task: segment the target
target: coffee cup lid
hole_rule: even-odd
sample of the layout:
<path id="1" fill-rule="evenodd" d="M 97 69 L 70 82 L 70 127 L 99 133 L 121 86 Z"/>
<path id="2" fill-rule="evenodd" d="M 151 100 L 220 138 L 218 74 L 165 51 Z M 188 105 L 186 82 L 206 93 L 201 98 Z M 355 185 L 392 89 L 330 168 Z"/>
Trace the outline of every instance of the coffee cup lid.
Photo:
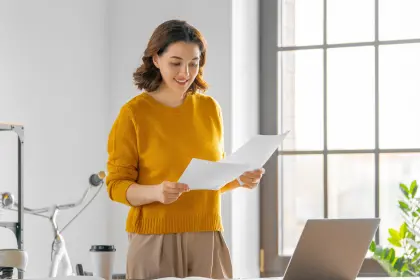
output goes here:
<path id="1" fill-rule="evenodd" d="M 111 252 L 116 251 L 116 250 L 114 246 L 115 245 L 92 245 L 90 251 L 93 252 Z"/>

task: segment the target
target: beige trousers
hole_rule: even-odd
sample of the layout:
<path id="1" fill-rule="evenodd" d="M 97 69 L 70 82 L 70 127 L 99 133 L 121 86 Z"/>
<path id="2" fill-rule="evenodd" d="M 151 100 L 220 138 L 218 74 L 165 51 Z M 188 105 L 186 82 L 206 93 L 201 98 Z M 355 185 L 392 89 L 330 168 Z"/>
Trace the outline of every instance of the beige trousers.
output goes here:
<path id="1" fill-rule="evenodd" d="M 127 256 L 126 279 L 153 279 L 165 277 L 177 277 L 182 278 L 190 276 L 221 279 L 226 278 L 232 278 L 232 266 L 229 252 L 221 232 L 193 232 L 191 233 L 184 233 L 153 235 L 144 235 L 129 233 L 129 246 Z"/>

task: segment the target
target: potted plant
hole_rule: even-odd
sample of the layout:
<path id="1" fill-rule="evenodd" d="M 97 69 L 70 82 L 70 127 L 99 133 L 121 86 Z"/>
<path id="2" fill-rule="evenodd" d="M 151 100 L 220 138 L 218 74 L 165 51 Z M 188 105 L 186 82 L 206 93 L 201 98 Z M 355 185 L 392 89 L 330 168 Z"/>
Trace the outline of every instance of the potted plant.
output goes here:
<path id="1" fill-rule="evenodd" d="M 416 197 L 418 186 L 416 181 L 413 181 L 409 187 L 404 184 L 400 184 L 399 187 L 402 194 L 402 199 L 398 201 L 398 206 L 404 221 L 398 229 L 391 228 L 388 230 L 389 234 L 388 240 L 391 246 L 380 246 L 373 241 L 372 242 L 369 249 L 373 254 L 373 258 L 381 265 L 390 276 L 397 277 L 405 277 L 420 276 L 420 198 Z M 400 252 L 397 257 L 396 251 Z"/>

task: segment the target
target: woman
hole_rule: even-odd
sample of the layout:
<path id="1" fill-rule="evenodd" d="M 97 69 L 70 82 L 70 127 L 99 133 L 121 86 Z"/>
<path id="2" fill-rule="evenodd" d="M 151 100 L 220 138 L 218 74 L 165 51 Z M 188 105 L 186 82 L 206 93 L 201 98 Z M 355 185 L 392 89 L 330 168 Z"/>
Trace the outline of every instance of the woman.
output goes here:
<path id="1" fill-rule="evenodd" d="M 138 279 L 197 276 L 211 278 L 232 278 L 232 270 L 230 256 L 221 232 L 223 230 L 220 209 L 221 193 L 238 187 L 253 188 L 258 185 L 264 170 L 257 170 L 248 172 L 224 186 L 218 191 L 196 190 L 191 192 L 186 184 L 177 181 L 193 157 L 217 162 L 224 157 L 222 115 L 220 106 L 212 97 L 204 95 L 207 85 L 203 78 L 203 69 L 206 59 L 206 45 L 204 39 L 198 30 L 184 21 L 170 20 L 158 26 L 151 37 L 142 59 L 143 63 L 134 73 L 135 84 L 142 92 L 124 105 L 114 123 L 109 136 L 108 151 L 109 155 L 108 164 L 107 189 L 111 200 L 131 206 L 126 223 L 126 230 L 129 234 L 129 247 L 127 255 L 127 279 Z"/>

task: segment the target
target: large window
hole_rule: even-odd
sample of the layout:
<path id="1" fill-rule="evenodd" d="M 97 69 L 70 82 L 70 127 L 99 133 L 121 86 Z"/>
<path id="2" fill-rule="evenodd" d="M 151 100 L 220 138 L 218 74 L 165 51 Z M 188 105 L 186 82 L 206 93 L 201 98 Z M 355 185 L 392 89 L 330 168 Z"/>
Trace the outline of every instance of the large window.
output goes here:
<path id="1" fill-rule="evenodd" d="M 268 32 L 276 31 L 277 43 L 273 49 L 268 42 L 262 43 L 262 72 L 269 76 L 270 63 L 275 63 L 276 79 L 262 78 L 262 82 L 275 83 L 277 96 L 273 98 L 269 85 L 263 85 L 261 114 L 264 133 L 291 131 L 278 154 L 276 162 L 268 165 L 270 172 L 277 172 L 277 221 L 278 255 L 291 255 L 305 223 L 308 218 L 335 218 L 380 217 L 382 223 L 375 239 L 383 244 L 387 242 L 388 228 L 399 226 L 401 221 L 397 206 L 400 182 L 409 184 L 414 179 L 420 180 L 420 120 L 419 116 L 420 96 L 420 16 L 420 0 L 277 0 L 275 12 L 263 7 L 262 12 L 267 11 L 267 18 L 276 14 L 277 26 L 270 29 L 267 25 L 276 23 L 268 18 L 262 19 L 263 41 Z M 275 48 L 276 62 L 272 62 L 264 56 L 273 54 Z M 275 106 L 276 116 L 269 109 L 265 110 L 264 106 Z M 264 123 L 276 123 L 275 127 Z"/>

